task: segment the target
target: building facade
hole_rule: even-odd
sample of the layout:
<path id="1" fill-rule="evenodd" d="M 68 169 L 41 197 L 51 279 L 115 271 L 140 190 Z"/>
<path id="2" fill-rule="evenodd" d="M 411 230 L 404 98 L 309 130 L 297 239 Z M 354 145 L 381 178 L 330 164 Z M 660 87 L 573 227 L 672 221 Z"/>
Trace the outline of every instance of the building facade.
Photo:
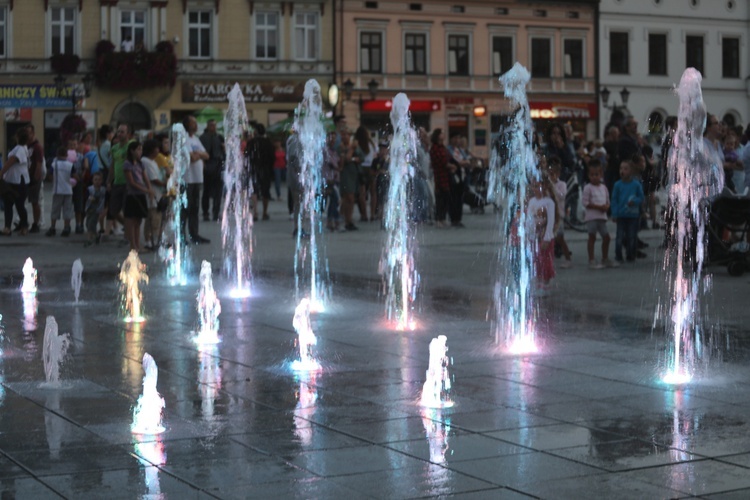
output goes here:
<path id="1" fill-rule="evenodd" d="M 486 158 L 493 134 L 509 111 L 497 78 L 518 61 L 529 69 L 532 75 L 528 96 L 537 128 L 542 130 L 550 119 L 569 120 L 580 134 L 595 135 L 598 108 L 596 88 L 595 25 L 597 1 L 559 2 L 429 0 L 409 2 L 393 0 L 341 0 L 337 15 L 336 82 L 345 90 L 340 109 L 346 116 L 350 126 L 364 125 L 377 134 L 386 127 L 391 99 L 399 92 L 405 92 L 411 100 L 413 121 L 429 129 L 442 128 L 448 136 L 457 133 L 467 136 L 473 153 Z"/>
<path id="2" fill-rule="evenodd" d="M 333 76 L 333 0 L 258 1 L 240 0 L 70 0 L 24 1 L 0 0 L 0 105 L 5 111 L 0 119 L 0 149 L 6 152 L 17 127 L 29 122 L 45 132 L 45 146 L 51 148 L 62 120 L 73 108 L 85 118 L 89 129 L 124 120 L 141 130 L 162 130 L 189 113 L 221 116 L 215 111 L 226 108 L 226 94 L 235 82 L 241 85 L 247 102 L 249 117 L 265 124 L 283 120 L 301 101 L 305 81 L 313 77 L 326 86 Z M 60 82 L 60 54 L 75 54 L 81 61 L 74 70 L 66 66 Z M 87 73 L 95 83 L 86 98 L 83 82 Z M 165 51 L 173 50 L 176 60 L 170 68 Z"/>
<path id="3" fill-rule="evenodd" d="M 601 88 L 606 88 L 612 93 L 607 107 L 600 101 L 601 123 L 602 127 L 610 120 L 613 105 L 622 106 L 619 94 L 624 87 L 630 92 L 626 111 L 637 119 L 641 125 L 641 132 L 658 134 L 661 122 L 667 115 L 676 115 L 679 102 L 672 89 L 678 84 L 685 68 L 694 67 L 702 73 L 703 97 L 708 111 L 731 124 L 745 125 L 750 119 L 748 75 L 748 2 L 734 0 L 602 0 L 600 6 L 600 72 Z"/>

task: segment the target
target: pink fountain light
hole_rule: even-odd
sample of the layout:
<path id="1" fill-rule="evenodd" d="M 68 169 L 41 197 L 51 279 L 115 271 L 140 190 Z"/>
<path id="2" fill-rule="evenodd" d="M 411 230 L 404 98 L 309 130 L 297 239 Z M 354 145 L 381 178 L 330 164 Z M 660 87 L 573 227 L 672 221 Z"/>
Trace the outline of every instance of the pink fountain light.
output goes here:
<path id="1" fill-rule="evenodd" d="M 21 289 L 22 293 L 27 294 L 25 293 L 33 294 L 37 292 L 37 270 L 34 268 L 32 259 L 29 256 L 26 260 L 22 270 L 24 277 Z"/>

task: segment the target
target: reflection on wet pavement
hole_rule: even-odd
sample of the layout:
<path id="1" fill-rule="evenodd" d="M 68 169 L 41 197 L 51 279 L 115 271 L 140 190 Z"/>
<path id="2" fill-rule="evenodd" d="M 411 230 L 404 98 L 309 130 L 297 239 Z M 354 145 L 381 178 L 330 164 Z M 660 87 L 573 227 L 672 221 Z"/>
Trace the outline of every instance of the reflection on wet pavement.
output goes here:
<path id="1" fill-rule="evenodd" d="M 602 498 L 649 498 L 732 493 L 739 498 L 750 496 L 750 382 L 740 354 L 712 370 L 712 376 L 682 389 L 663 386 L 656 377 L 659 346 L 649 323 L 630 317 L 563 308 L 553 300 L 545 302 L 547 320 L 540 327 L 543 352 L 529 357 L 511 357 L 493 346 L 485 319 L 488 298 L 440 287 L 424 300 L 419 329 L 409 333 L 391 332 L 382 321 L 382 305 L 367 281 L 341 291 L 331 309 L 310 319 L 318 340 L 315 351 L 321 371 L 294 373 L 288 366 L 296 356 L 292 292 L 261 279 L 257 296 L 243 302 L 222 298 L 221 344 L 199 347 L 190 338 L 197 321 L 191 287 L 171 288 L 157 275 L 144 290 L 145 323 L 126 325 L 117 318 L 115 285 L 109 279 L 87 283 L 81 306 L 71 307 L 68 290 L 50 276 L 33 302 L 9 290 L 0 291 L 3 309 L 0 369 L 0 483 L 9 498 L 85 497 L 200 498 L 407 498 L 463 495 L 467 498 L 579 497 Z M 428 409 L 419 405 L 430 339 L 438 335 L 450 336 L 454 408 Z M 148 351 L 159 365 L 158 391 L 166 400 L 163 435 L 131 435 L 129 427 L 134 404 L 143 387 L 142 357 Z M 54 314 L 62 332 L 71 332 L 71 348 L 61 368 L 61 389 L 40 389 L 44 376 L 39 319 Z M 216 280 L 219 294 L 226 283 Z"/>

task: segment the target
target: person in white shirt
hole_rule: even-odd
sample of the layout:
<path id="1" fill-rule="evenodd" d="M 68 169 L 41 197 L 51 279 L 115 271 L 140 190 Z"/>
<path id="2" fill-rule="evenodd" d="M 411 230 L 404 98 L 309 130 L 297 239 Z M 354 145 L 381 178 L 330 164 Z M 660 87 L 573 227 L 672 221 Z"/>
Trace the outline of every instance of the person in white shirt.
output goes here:
<path id="1" fill-rule="evenodd" d="M 64 222 L 64 226 L 61 236 L 66 237 L 70 235 L 71 231 L 70 222 L 74 214 L 73 199 L 73 182 L 77 182 L 76 170 L 73 162 L 68 159 L 68 150 L 61 146 L 57 151 L 57 156 L 52 163 L 53 177 L 53 196 L 50 227 L 46 233 L 46 236 L 54 236 L 56 233 L 55 225 L 61 214 Z"/>
<path id="2" fill-rule="evenodd" d="M 13 207 L 15 207 L 19 217 L 19 233 L 25 236 L 28 232 L 28 218 L 25 203 L 27 195 L 27 187 L 30 182 L 28 166 L 29 162 L 29 152 L 27 146 L 29 139 L 28 129 L 24 127 L 18 130 L 16 137 L 17 145 L 9 152 L 7 160 L 0 171 L 0 177 L 3 182 L 0 188 L 4 204 L 5 226 L 0 236 L 10 236 L 13 217 Z"/>
<path id="3" fill-rule="evenodd" d="M 153 139 L 148 139 L 143 144 L 143 155 L 141 160 L 155 196 L 149 200 L 149 211 L 144 228 L 144 237 L 147 249 L 154 249 L 158 248 L 161 242 L 162 230 L 162 213 L 158 208 L 158 202 L 164 195 L 166 183 L 165 175 L 165 171 L 158 166 L 155 159 L 159 151 L 159 145 L 157 141 Z"/>
<path id="4" fill-rule="evenodd" d="M 186 185 L 187 208 L 184 212 L 182 219 L 183 221 L 187 220 L 187 226 L 189 239 L 192 243 L 201 244 L 210 243 L 210 240 L 199 235 L 199 217 L 201 197 L 201 190 L 203 183 L 203 178 L 204 160 L 208 160 L 209 156 L 199 138 L 196 134 L 197 130 L 197 123 L 195 117 L 189 116 L 183 120 L 183 125 L 188 134 L 186 143 L 187 147 L 190 152 L 190 165 L 186 172 L 184 177 Z"/>

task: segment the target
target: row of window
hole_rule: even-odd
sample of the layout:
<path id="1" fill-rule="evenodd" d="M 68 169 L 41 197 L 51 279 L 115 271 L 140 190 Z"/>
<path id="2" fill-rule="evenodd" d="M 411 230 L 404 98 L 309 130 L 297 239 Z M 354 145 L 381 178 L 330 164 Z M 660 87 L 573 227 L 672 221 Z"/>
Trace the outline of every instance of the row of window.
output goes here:
<path id="1" fill-rule="evenodd" d="M 49 54 L 53 55 L 61 53 L 77 53 L 77 43 L 81 22 L 77 7 L 49 7 L 48 14 Z M 195 9 L 186 11 L 187 31 L 187 56 L 191 58 L 204 59 L 212 58 L 215 54 L 214 41 L 214 10 Z M 119 17 L 119 37 L 122 49 L 127 51 L 139 48 L 149 49 L 157 42 L 150 39 L 149 15 L 147 9 L 120 9 L 118 13 Z M 314 60 L 319 58 L 319 12 L 295 11 L 293 20 L 294 40 L 293 58 L 299 60 Z M 279 58 L 279 44 L 280 16 L 278 12 L 256 12 L 254 16 L 255 24 L 254 54 L 256 59 L 264 59 L 273 60 Z M 7 57 L 8 12 L 6 7 L 0 7 L 0 57 Z"/>
<path id="2" fill-rule="evenodd" d="M 380 74 L 384 72 L 385 53 L 383 32 L 373 31 L 361 31 L 359 37 L 359 61 L 361 73 Z M 429 74 L 427 33 L 405 33 L 403 38 L 404 74 L 423 75 Z M 452 76 L 467 76 L 471 74 L 472 63 L 471 36 L 467 34 L 448 34 L 447 39 L 447 73 Z M 531 37 L 529 41 L 531 54 L 530 69 L 532 76 L 538 78 L 548 78 L 553 76 L 553 37 Z M 514 36 L 491 36 L 491 59 L 490 63 L 492 74 L 496 76 L 507 72 L 516 60 L 514 46 Z M 584 78 L 584 38 L 565 38 L 563 42 L 563 69 L 562 73 L 565 78 Z"/>
<path id="3" fill-rule="evenodd" d="M 630 47 L 629 42 L 630 34 L 626 32 L 613 32 L 609 33 L 609 57 L 611 74 L 630 74 Z M 664 33 L 649 33 L 648 38 L 648 75 L 661 76 L 668 76 L 668 35 Z M 722 78 L 740 78 L 740 38 L 733 36 L 722 36 L 721 41 L 721 48 Z M 688 35 L 685 39 L 685 67 L 693 67 L 706 77 L 705 68 L 705 37 L 701 35 Z"/>

